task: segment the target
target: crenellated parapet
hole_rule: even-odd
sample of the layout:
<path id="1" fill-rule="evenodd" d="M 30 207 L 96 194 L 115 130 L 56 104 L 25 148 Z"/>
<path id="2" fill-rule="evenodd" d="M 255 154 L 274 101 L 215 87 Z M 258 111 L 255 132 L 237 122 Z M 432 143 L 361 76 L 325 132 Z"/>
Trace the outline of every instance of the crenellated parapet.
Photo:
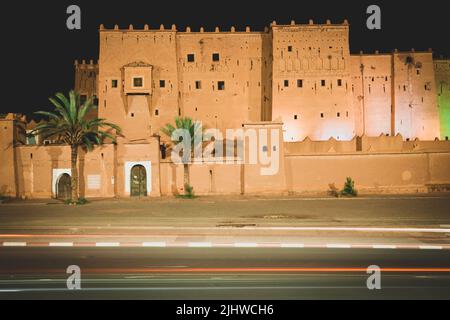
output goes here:
<path id="1" fill-rule="evenodd" d="M 381 135 L 377 137 L 366 136 L 356 137 L 348 141 L 341 141 L 331 138 L 325 141 L 316 141 L 307 137 L 303 140 L 298 142 L 285 142 L 285 151 L 287 156 L 293 156 L 311 154 L 329 155 L 338 154 L 358 154 L 394 153 L 437 152 L 450 152 L 450 141 L 437 139 L 433 141 L 422 141 L 417 138 L 412 141 L 406 141 L 402 135 L 398 134 L 395 136 Z"/>
<path id="2" fill-rule="evenodd" d="M 97 62 L 92 59 L 88 62 L 84 59 L 80 61 L 78 59 L 74 61 L 74 65 L 76 69 L 81 69 L 85 70 L 89 69 L 94 70 L 99 68 L 98 61 Z"/>
<path id="3" fill-rule="evenodd" d="M 169 27 L 167 27 L 163 24 L 153 28 L 147 24 L 141 27 L 136 27 L 131 24 L 126 28 L 122 28 L 116 24 L 111 28 L 107 28 L 103 23 L 99 27 L 99 31 L 102 32 L 151 32 L 165 32 L 188 33 L 268 33 L 270 29 L 275 27 L 279 28 L 288 27 L 308 27 L 315 26 L 313 27 L 330 26 L 348 26 L 349 24 L 347 18 L 341 23 L 333 23 L 328 19 L 323 23 L 314 23 L 314 21 L 310 20 L 306 23 L 297 23 L 294 19 L 288 24 L 278 24 L 274 21 L 267 27 L 262 30 L 253 30 L 249 25 L 240 30 L 234 26 L 226 29 L 217 26 L 213 29 L 208 31 L 205 27 L 201 26 L 196 30 L 189 26 L 185 27 L 184 31 L 180 31 L 174 23 Z"/>

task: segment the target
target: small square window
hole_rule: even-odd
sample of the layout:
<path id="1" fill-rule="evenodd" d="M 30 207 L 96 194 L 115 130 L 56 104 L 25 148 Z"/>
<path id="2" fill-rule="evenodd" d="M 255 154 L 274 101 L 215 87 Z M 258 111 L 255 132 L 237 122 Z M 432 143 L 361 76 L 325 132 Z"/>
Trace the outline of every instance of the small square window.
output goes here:
<path id="1" fill-rule="evenodd" d="M 218 53 L 213 53 L 212 56 L 212 61 L 215 62 L 219 62 L 220 60 L 220 54 Z"/>
<path id="2" fill-rule="evenodd" d="M 139 77 L 137 78 L 133 78 L 133 86 L 136 87 L 143 87 L 143 78 Z"/>
<path id="3" fill-rule="evenodd" d="M 165 80 L 160 80 L 159 83 L 160 88 L 165 88 L 166 85 Z"/>
<path id="4" fill-rule="evenodd" d="M 284 87 L 289 87 L 289 80 L 284 80 Z"/>
<path id="5" fill-rule="evenodd" d="M 342 79 L 338 79 L 337 82 L 337 84 L 340 88 L 342 85 Z"/>
<path id="6" fill-rule="evenodd" d="M 155 116 L 159 116 L 159 111 L 157 108 L 155 111 Z"/>
<path id="7" fill-rule="evenodd" d="M 190 62 L 195 62 L 195 55 L 193 54 L 188 54 L 187 57 L 187 61 Z"/>
<path id="8" fill-rule="evenodd" d="M 338 111 L 337 115 L 338 119 L 340 117 L 340 113 Z"/>
<path id="9" fill-rule="evenodd" d="M 294 115 L 294 120 L 298 120 L 298 115 Z"/>
<path id="10" fill-rule="evenodd" d="M 321 118 L 324 118 L 324 113 L 322 113 L 320 114 Z"/>
<path id="11" fill-rule="evenodd" d="M 225 82 L 223 81 L 218 81 L 218 90 L 222 91 L 225 90 Z"/>
<path id="12" fill-rule="evenodd" d="M 298 88 L 302 88 L 303 86 L 303 80 L 302 79 L 298 79 L 297 82 L 297 86 Z"/>
<path id="13" fill-rule="evenodd" d="M 292 52 L 293 51 L 293 47 L 292 46 L 288 46 L 288 52 Z"/>
<path id="14" fill-rule="evenodd" d="M 321 86 L 324 87 L 326 86 L 326 81 L 325 80 L 321 80 Z"/>
<path id="15" fill-rule="evenodd" d="M 195 84 L 195 86 L 197 90 L 201 89 L 201 81 L 196 81 Z"/>
<path id="16" fill-rule="evenodd" d="M 263 152 L 268 152 L 268 147 L 267 146 L 263 146 L 262 150 L 263 148 Z"/>
<path id="17" fill-rule="evenodd" d="M 112 80 L 111 85 L 112 88 L 117 88 L 118 86 L 118 80 Z"/>

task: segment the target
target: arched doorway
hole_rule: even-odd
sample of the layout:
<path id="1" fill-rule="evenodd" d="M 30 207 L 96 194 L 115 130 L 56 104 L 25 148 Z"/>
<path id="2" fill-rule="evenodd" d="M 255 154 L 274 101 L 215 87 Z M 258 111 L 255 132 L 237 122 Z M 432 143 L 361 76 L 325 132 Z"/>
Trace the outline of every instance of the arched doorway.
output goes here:
<path id="1" fill-rule="evenodd" d="M 131 170 L 130 184 L 131 197 L 146 197 L 147 195 L 147 175 L 145 167 L 141 165 L 135 165 Z"/>
<path id="2" fill-rule="evenodd" d="M 57 199 L 64 200 L 72 199 L 71 198 L 71 190 L 72 192 L 71 184 L 71 177 L 69 174 L 65 173 L 58 178 L 56 191 Z"/>

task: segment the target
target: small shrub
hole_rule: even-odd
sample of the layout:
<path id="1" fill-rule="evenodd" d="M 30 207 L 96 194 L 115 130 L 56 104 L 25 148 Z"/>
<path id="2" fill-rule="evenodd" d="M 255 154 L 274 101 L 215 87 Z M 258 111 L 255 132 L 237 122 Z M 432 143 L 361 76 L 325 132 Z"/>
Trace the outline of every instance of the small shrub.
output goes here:
<path id="1" fill-rule="evenodd" d="M 77 202 L 76 201 L 77 205 L 84 205 L 88 203 L 88 200 L 86 198 L 82 197 L 83 198 L 79 198 Z"/>
<path id="2" fill-rule="evenodd" d="M 64 204 L 69 205 L 84 205 L 88 203 L 88 200 L 82 197 L 82 198 L 77 199 L 79 200 L 73 201 L 72 199 L 68 199 L 64 200 Z"/>
<path id="3" fill-rule="evenodd" d="M 0 194 L 0 203 L 5 203 L 9 201 L 10 199 L 11 201 L 11 198 L 2 194 Z"/>
<path id="4" fill-rule="evenodd" d="M 344 187 L 345 188 L 341 191 L 341 195 L 346 196 L 353 196 L 353 197 L 357 196 L 357 191 L 355 188 L 355 183 L 349 176 L 346 180 Z"/>
<path id="5" fill-rule="evenodd" d="M 185 194 L 181 195 L 178 195 L 177 198 L 186 199 L 192 199 L 196 198 L 193 187 L 189 185 L 185 185 Z"/>

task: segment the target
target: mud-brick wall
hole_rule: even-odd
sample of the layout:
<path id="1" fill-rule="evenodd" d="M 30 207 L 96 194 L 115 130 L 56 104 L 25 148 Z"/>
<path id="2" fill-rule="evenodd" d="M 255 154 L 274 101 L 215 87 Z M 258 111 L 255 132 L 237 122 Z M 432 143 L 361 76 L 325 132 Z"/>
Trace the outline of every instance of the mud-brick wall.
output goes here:
<path id="1" fill-rule="evenodd" d="M 329 185 L 334 184 L 339 188 L 343 187 L 346 177 L 351 177 L 356 183 L 356 187 L 362 193 L 378 193 L 382 192 L 397 193 L 426 192 L 428 184 L 450 184 L 450 152 L 437 152 L 435 153 L 401 153 L 336 155 L 286 156 L 286 174 L 288 190 L 295 193 L 322 192 L 329 190 Z"/>
<path id="2" fill-rule="evenodd" d="M 204 162 L 201 164 L 194 164 L 190 166 L 190 182 L 194 189 L 195 194 L 200 195 L 229 194 L 241 194 L 241 178 L 242 166 L 236 163 L 232 164 L 219 164 Z M 184 190 L 184 184 L 183 180 L 184 176 L 183 165 L 177 165 L 171 162 L 166 161 L 161 163 L 161 195 L 168 195 L 183 194 Z"/>
<path id="3" fill-rule="evenodd" d="M 30 198 L 50 198 L 56 196 L 54 185 L 59 176 L 55 176 L 55 170 L 71 170 L 71 165 L 70 156 L 71 152 L 69 146 L 23 146 L 15 148 L 16 165 L 16 181 L 18 189 L 18 196 Z M 115 169 L 114 164 L 114 145 L 106 145 L 98 148 L 91 152 L 85 154 L 80 148 L 78 165 L 80 178 L 79 187 L 79 192 L 82 197 L 114 197 L 114 189 L 113 178 Z"/>

